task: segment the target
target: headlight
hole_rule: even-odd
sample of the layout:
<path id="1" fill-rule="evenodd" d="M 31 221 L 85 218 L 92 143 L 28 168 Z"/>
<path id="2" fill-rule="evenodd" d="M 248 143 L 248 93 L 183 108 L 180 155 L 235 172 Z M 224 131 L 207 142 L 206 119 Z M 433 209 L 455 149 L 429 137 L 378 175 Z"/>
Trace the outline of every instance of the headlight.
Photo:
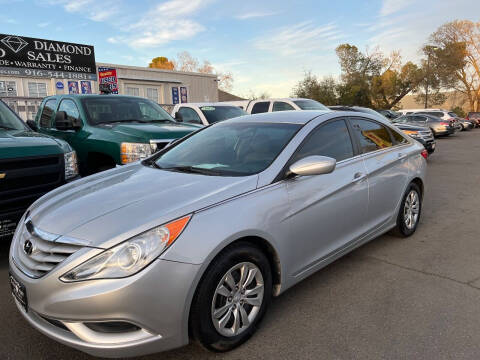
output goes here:
<path id="1" fill-rule="evenodd" d="M 69 179 L 74 177 L 78 175 L 79 171 L 78 170 L 78 165 L 76 153 L 75 151 L 71 151 L 73 152 L 66 153 L 64 154 L 65 172 L 65 179 Z"/>
<path id="2" fill-rule="evenodd" d="M 419 131 L 405 130 L 403 132 L 408 135 L 414 138 L 421 138 L 420 134 L 417 132 Z"/>
<path id="3" fill-rule="evenodd" d="M 147 157 L 152 154 L 152 149 L 150 144 L 142 143 L 121 143 L 121 164 L 125 164 L 139 160 Z"/>
<path id="4" fill-rule="evenodd" d="M 66 282 L 72 282 L 84 280 L 122 278 L 133 275 L 143 269 L 167 249 L 178 237 L 182 232 L 190 220 L 191 215 L 182 218 L 161 226 L 155 228 L 136 236 L 120 244 L 97 255 L 63 275 L 60 279 Z"/>

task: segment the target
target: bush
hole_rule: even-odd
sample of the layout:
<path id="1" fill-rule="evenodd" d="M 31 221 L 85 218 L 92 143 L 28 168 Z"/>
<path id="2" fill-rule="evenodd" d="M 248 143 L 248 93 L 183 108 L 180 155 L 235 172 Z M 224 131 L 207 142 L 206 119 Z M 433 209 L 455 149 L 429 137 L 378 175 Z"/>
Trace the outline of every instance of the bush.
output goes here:
<path id="1" fill-rule="evenodd" d="M 457 106 L 457 107 L 451 109 L 451 111 L 455 113 L 456 114 L 461 118 L 465 118 L 466 117 L 466 113 L 465 112 L 461 107 Z"/>

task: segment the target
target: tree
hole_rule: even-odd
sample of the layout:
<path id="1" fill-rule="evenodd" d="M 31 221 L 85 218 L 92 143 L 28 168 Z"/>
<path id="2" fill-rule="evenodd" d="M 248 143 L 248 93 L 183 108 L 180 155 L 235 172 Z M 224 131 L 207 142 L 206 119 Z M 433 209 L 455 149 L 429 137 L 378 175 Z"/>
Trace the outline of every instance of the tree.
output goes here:
<path id="1" fill-rule="evenodd" d="M 298 82 L 296 86 L 293 90 L 293 96 L 303 98 L 307 98 L 315 100 L 325 105 L 337 105 L 337 96 L 336 91 L 337 85 L 333 77 L 325 77 L 321 80 L 320 80 L 310 72 L 306 72 L 304 78 Z"/>
<path id="2" fill-rule="evenodd" d="M 150 69 L 151 68 L 161 69 L 170 70 L 174 70 L 175 66 L 175 64 L 171 61 L 169 61 L 167 57 L 157 57 L 151 60 L 153 61 L 149 64 Z"/>
<path id="3" fill-rule="evenodd" d="M 182 52 L 178 54 L 177 55 L 177 59 L 174 61 L 175 65 L 175 70 L 179 71 L 188 72 L 196 72 L 199 66 L 198 60 L 192 56 L 189 52 L 185 51 Z"/>
<path id="4" fill-rule="evenodd" d="M 422 62 L 421 70 L 422 72 L 422 78 L 417 89 L 416 94 L 415 101 L 426 108 L 442 104 L 448 99 L 442 88 L 442 81 L 439 73 L 438 64 L 432 61 L 431 62 L 432 53 L 437 48 L 427 45 L 422 49 L 426 57 Z"/>
<path id="5" fill-rule="evenodd" d="M 257 94 L 252 90 L 250 88 L 249 94 L 245 96 L 244 97 L 250 100 L 268 99 L 272 97 L 271 96 L 267 91 L 263 91 L 258 94 Z"/>
<path id="6" fill-rule="evenodd" d="M 468 100 L 471 111 L 480 111 L 480 22 L 476 23 L 468 20 L 455 20 L 439 27 L 430 37 L 430 41 L 432 45 L 436 46 L 431 55 L 431 61 L 436 70 L 442 85 L 445 88 L 452 88 L 462 93 Z"/>

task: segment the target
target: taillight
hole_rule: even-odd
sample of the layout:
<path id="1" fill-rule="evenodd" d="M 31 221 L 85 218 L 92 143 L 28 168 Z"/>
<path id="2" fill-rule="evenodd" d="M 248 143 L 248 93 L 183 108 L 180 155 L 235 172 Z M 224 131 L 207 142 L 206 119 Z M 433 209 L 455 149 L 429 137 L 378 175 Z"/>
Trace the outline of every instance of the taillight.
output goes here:
<path id="1" fill-rule="evenodd" d="M 449 126 L 450 124 L 450 122 L 440 122 L 440 125 Z"/>
<path id="2" fill-rule="evenodd" d="M 422 156 L 426 159 L 428 159 L 428 154 L 427 150 L 424 149 L 421 153 Z"/>

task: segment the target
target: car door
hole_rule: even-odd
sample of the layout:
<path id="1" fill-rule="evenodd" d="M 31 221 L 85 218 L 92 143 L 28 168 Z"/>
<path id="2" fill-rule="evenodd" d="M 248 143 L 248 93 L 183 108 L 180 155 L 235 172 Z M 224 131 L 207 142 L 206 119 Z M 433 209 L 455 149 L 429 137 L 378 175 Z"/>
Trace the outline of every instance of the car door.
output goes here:
<path id="1" fill-rule="evenodd" d="M 366 171 L 361 156 L 357 156 L 346 121 L 342 118 L 337 118 L 321 125 L 311 132 L 290 160 L 288 165 L 307 156 L 314 155 L 328 156 L 337 159 L 336 169 L 330 174 L 311 176 L 299 176 L 286 180 L 290 204 L 290 210 L 287 217 L 291 231 L 291 262 L 289 266 L 293 271 L 292 276 L 300 277 L 314 271 L 328 255 L 350 244 L 368 230 L 365 225 L 367 217 L 368 203 L 368 185 L 366 177 Z"/>
<path id="2" fill-rule="evenodd" d="M 376 228 L 386 223 L 395 213 L 396 208 L 402 197 L 407 184 L 409 171 L 408 160 L 408 143 L 399 143 L 393 137 L 392 133 L 394 130 L 379 122 L 370 119 L 360 118 L 351 118 L 350 120 L 360 153 L 362 153 L 368 177 L 369 189 L 368 227 L 372 229 Z"/>

